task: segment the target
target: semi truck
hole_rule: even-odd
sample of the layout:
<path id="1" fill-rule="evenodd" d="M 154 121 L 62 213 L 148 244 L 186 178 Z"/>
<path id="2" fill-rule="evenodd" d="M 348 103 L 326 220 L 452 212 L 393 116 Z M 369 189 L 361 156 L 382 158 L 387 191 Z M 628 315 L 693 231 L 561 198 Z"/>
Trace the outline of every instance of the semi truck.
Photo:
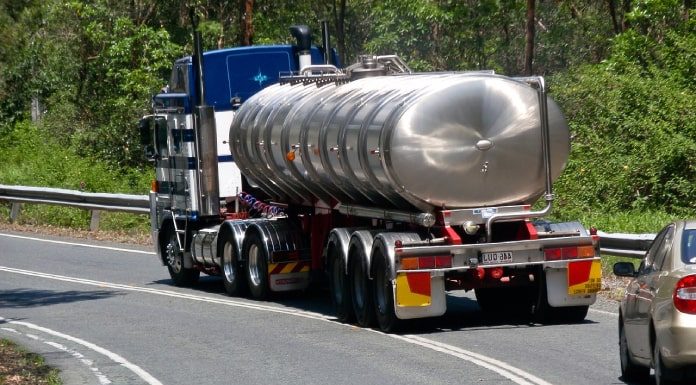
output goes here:
<path id="1" fill-rule="evenodd" d="M 472 289 L 482 311 L 503 314 L 523 313 L 540 322 L 582 322 L 602 285 L 598 238 L 577 222 L 554 223 L 544 219 L 551 212 L 554 200 L 553 183 L 562 172 L 570 152 L 569 128 L 557 104 L 549 97 L 543 77 L 508 77 L 489 71 L 416 73 L 396 55 L 364 55 L 354 64 L 341 68 L 324 24 L 322 46 L 314 46 L 307 26 L 290 27 L 296 44 L 239 47 L 202 52 L 199 36 L 195 36 L 195 54 L 175 61 L 169 85 L 153 98 L 153 112 L 140 120 L 141 139 L 157 173 L 150 194 L 152 236 L 158 260 L 167 268 L 174 285 L 193 285 L 202 273 L 221 277 L 226 293 L 261 300 L 278 292 L 306 290 L 311 284 L 328 284 L 337 320 L 391 332 L 403 325 L 404 320 L 441 316 L 447 311 L 447 292 Z"/>

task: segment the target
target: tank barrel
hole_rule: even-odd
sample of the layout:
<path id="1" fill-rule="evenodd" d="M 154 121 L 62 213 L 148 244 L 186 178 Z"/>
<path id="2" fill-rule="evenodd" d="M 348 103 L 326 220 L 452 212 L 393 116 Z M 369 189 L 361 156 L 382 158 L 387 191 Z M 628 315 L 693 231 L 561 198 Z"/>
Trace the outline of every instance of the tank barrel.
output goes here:
<path id="1" fill-rule="evenodd" d="M 374 74 L 346 82 L 344 77 L 336 76 L 336 83 L 320 77 L 321 83 L 313 83 L 308 75 L 303 82 L 290 82 L 269 87 L 247 100 L 233 124 L 230 138 L 231 150 L 243 172 L 267 188 L 268 195 L 300 204 L 313 201 L 334 202 L 353 207 L 379 207 L 390 210 L 432 212 L 436 209 L 460 209 L 532 204 L 541 196 L 550 204 L 553 199 L 552 181 L 560 175 L 570 152 L 569 130 L 559 107 L 547 97 L 543 78 L 512 78 L 484 72 L 410 74 L 403 71 L 397 75 Z M 492 212 L 494 222 L 506 218 Z"/>

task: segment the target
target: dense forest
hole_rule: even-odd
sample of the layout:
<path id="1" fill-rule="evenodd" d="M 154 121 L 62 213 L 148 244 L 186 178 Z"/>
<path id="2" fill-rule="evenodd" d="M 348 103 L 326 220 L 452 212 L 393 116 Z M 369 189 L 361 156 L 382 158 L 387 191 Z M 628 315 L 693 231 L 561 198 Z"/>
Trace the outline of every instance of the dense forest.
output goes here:
<path id="1" fill-rule="evenodd" d="M 559 217 L 586 218 L 590 211 L 613 217 L 623 213 L 659 213 L 660 217 L 696 216 L 696 12 L 693 0 L 252 0 L 191 0 L 184 2 L 164 0 L 0 0 L 0 163 L 0 183 L 81 188 L 91 191 L 145 193 L 153 171 L 143 159 L 136 128 L 138 118 L 149 111 L 151 96 L 166 84 L 172 61 L 193 51 L 188 11 L 193 8 L 203 21 L 200 26 L 206 49 L 253 44 L 292 43 L 288 28 L 292 24 L 310 25 L 319 43 L 319 20 L 328 20 L 334 45 L 345 63 L 351 63 L 360 53 L 397 54 L 419 71 L 491 69 L 506 75 L 538 74 L 546 76 L 552 94 L 567 115 L 573 136 L 571 159 L 557 186 Z"/>

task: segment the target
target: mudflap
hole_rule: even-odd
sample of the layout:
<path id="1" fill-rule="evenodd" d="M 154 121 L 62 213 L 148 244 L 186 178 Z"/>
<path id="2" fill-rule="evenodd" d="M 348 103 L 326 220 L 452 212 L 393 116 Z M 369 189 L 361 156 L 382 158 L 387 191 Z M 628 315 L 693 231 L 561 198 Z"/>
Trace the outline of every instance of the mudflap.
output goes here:
<path id="1" fill-rule="evenodd" d="M 303 290 L 309 287 L 310 281 L 310 267 L 311 261 L 295 261 L 297 262 L 273 263 L 269 263 L 268 269 L 269 275 L 269 286 L 271 291 L 276 292 Z"/>
<path id="2" fill-rule="evenodd" d="M 400 319 L 409 319 L 442 316 L 446 310 L 446 299 L 444 279 L 444 274 L 436 272 L 402 272 L 397 274 L 394 284 L 394 297 L 395 315 Z"/>
<path id="3" fill-rule="evenodd" d="M 569 262 L 566 268 L 549 268 L 545 269 L 547 289 L 547 299 L 550 306 L 555 307 L 577 306 L 592 305 L 596 300 L 596 294 L 601 288 L 601 263 L 598 259 L 593 261 L 587 261 Z"/>

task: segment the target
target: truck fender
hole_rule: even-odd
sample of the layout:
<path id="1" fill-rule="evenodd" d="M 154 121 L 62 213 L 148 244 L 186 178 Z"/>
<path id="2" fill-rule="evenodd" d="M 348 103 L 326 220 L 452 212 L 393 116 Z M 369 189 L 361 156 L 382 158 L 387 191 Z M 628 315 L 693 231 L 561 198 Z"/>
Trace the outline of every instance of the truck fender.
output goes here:
<path id="1" fill-rule="evenodd" d="M 352 258 L 361 258 L 365 263 L 366 270 L 368 275 L 367 279 L 372 279 L 371 274 L 371 251 L 374 239 L 374 238 L 379 232 L 379 230 L 360 230 L 352 232 L 348 248 L 348 256 L 355 256 Z"/>
<path id="2" fill-rule="evenodd" d="M 158 236 L 159 258 L 164 266 L 166 266 L 166 262 L 164 258 L 164 252 L 166 243 L 168 240 L 169 232 L 174 231 L 173 216 L 169 213 L 164 215 Z M 193 268 L 193 258 L 190 251 L 191 239 L 192 235 L 190 232 L 186 234 L 185 245 L 189 250 L 184 249 L 183 256 L 183 264 L 185 268 Z"/>
<path id="3" fill-rule="evenodd" d="M 327 244 L 324 250 L 323 256 L 324 260 L 328 263 L 327 259 L 329 255 L 329 251 L 334 248 L 339 251 L 339 256 L 344 266 L 344 271 L 347 272 L 348 266 L 348 255 L 350 239 L 352 233 L 358 230 L 354 228 L 333 228 L 328 237 Z"/>
<path id="4" fill-rule="evenodd" d="M 251 221 L 245 231 L 245 237 L 252 232 L 257 232 L 263 240 L 263 246 L 270 263 L 273 252 L 284 251 L 293 251 L 302 249 L 302 238 L 299 229 L 292 225 L 290 221 L 282 219 L 260 219 Z M 247 256 L 241 255 L 241 247 L 240 249 L 240 258 L 244 260 Z M 240 242 L 240 247 L 243 245 L 244 241 L 243 238 Z"/>
<path id="5" fill-rule="evenodd" d="M 236 220 L 226 220 L 221 224 L 218 239 L 217 250 L 221 250 L 223 245 L 222 244 L 227 236 L 231 235 L 235 253 L 239 263 L 241 260 L 242 247 L 245 237 L 247 228 L 253 223 L 259 220 L 251 219 L 240 219 Z M 219 253 L 216 253 L 218 266 L 220 266 L 221 262 L 219 257 Z"/>
<path id="6" fill-rule="evenodd" d="M 388 233 L 380 233 L 375 236 L 370 253 L 370 261 L 376 250 L 379 250 L 387 259 L 388 268 L 390 273 L 389 279 L 393 281 L 396 277 L 396 263 L 395 242 L 400 241 L 405 244 L 413 242 L 419 242 L 423 240 L 420 235 L 416 233 L 398 233 L 394 232 Z M 370 270 L 370 274 L 372 275 L 375 273 Z"/>

